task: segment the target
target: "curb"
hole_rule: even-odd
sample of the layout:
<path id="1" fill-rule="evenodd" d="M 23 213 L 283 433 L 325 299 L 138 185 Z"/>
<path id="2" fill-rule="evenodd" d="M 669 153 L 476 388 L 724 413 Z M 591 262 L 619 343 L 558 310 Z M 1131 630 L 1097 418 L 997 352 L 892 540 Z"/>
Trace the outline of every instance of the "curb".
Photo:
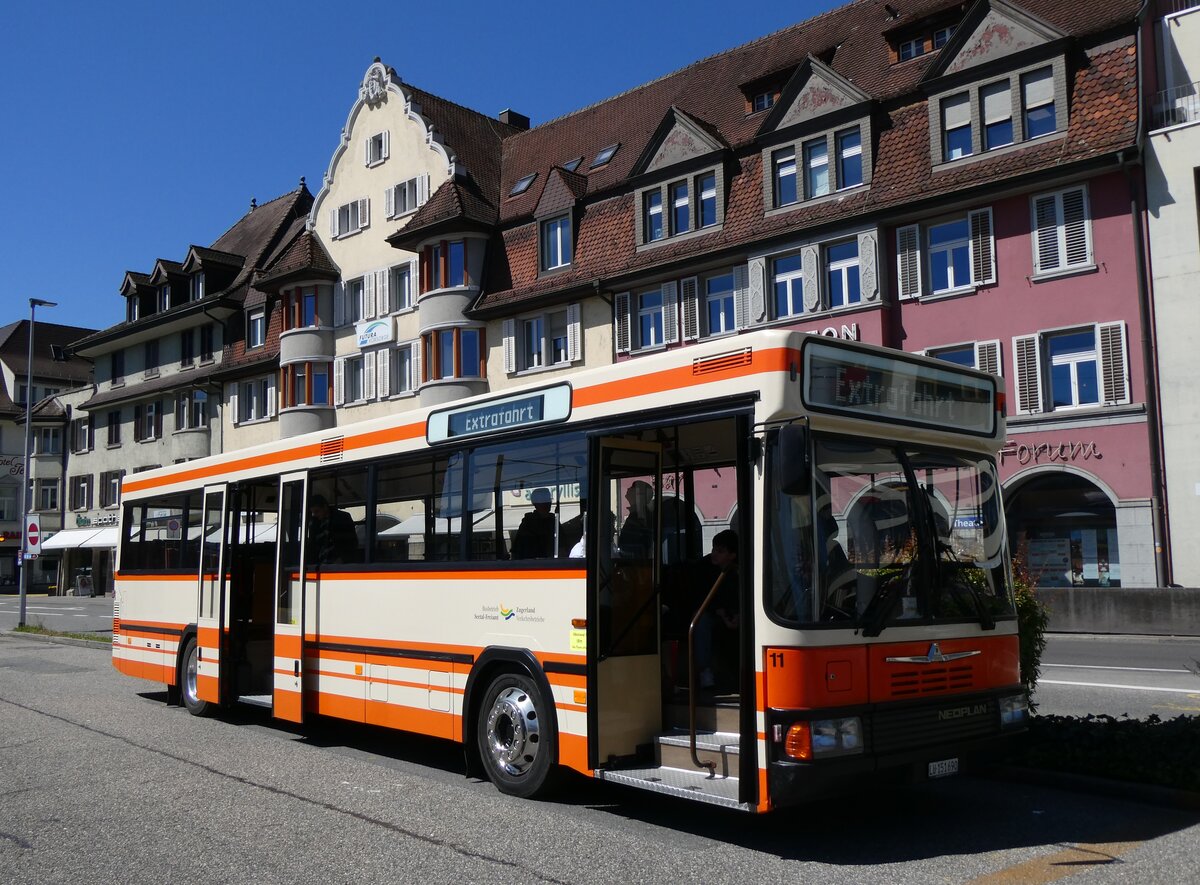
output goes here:
<path id="1" fill-rule="evenodd" d="M 99 637 L 95 640 L 88 640 L 69 637 L 20 632 L 13 630 L 5 631 L 2 635 L 7 638 L 24 639 L 46 643 L 67 645 L 111 651 L 112 643 L 111 635 Z"/>
<path id="2" fill-rule="evenodd" d="M 1084 793 L 1122 799 L 1190 811 L 1200 811 L 1200 793 L 1141 783 L 1115 780 L 1067 772 L 1002 765 L 993 768 L 983 776 L 992 778 L 1053 787 Z"/>

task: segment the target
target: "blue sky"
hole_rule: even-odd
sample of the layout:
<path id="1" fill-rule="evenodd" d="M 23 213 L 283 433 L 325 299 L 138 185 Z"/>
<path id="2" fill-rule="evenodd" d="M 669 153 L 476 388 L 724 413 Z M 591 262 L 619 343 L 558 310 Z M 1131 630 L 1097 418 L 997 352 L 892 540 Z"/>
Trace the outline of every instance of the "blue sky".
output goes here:
<path id="1" fill-rule="evenodd" d="M 149 271 L 158 257 L 182 261 L 189 243 L 209 244 L 245 212 L 252 197 L 264 202 L 294 188 L 303 174 L 316 193 L 365 69 L 377 54 L 405 80 L 486 114 L 510 107 L 541 123 L 835 6 L 833 0 L 747 4 L 701 0 L 681 4 L 619 0 L 569 7 L 523 2 L 393 3 L 231 2 L 64 2 L 8 6 L 0 46 L 0 160 L 7 206 L 0 216 L 0 252 L 6 271 L 0 283 L 0 324 L 27 316 L 27 297 L 47 298 L 61 306 L 38 313 L 48 321 L 102 328 L 124 316 L 118 291 L 125 269 Z"/>

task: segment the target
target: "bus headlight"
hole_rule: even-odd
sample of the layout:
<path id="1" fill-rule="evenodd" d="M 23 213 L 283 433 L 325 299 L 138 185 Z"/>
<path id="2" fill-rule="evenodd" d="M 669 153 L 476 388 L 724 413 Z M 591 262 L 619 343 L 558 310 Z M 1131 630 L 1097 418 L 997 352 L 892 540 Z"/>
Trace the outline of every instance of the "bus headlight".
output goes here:
<path id="1" fill-rule="evenodd" d="M 862 723 L 859 717 L 796 722 L 788 730 L 785 746 L 786 755 L 804 761 L 811 761 L 818 758 L 862 753 L 864 749 L 862 737 Z"/>
<path id="2" fill-rule="evenodd" d="M 1029 709 L 1027 695 L 1021 694 L 1000 698 L 999 705 L 1002 728 L 1027 724 L 1029 716 Z"/>

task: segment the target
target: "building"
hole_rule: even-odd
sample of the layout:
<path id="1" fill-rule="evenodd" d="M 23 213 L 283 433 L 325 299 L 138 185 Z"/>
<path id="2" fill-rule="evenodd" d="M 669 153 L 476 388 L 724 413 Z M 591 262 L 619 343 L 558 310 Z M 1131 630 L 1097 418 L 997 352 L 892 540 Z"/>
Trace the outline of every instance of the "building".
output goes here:
<path id="1" fill-rule="evenodd" d="M 1173 582 L 1189 587 L 1200 587 L 1200 549 L 1193 540 L 1200 518 L 1200 405 L 1191 388 L 1191 373 L 1196 365 L 1196 342 L 1200 340 L 1200 238 L 1197 194 L 1200 189 L 1200 4 L 1187 0 L 1154 3 L 1143 45 L 1156 48 L 1158 64 L 1146 70 L 1148 133 L 1145 144 L 1147 216 L 1152 269 L 1167 508 Z"/>
<path id="2" fill-rule="evenodd" d="M 0 327 L 0 537 L 0 592 L 16 592 L 19 578 L 17 559 L 20 552 L 21 483 L 27 474 L 25 467 L 25 413 L 27 397 L 32 399 L 32 421 L 29 511 L 38 515 L 43 537 L 61 528 L 65 506 L 63 481 L 66 459 L 67 413 L 56 397 L 63 389 L 79 385 L 90 378 L 91 366 L 85 360 L 67 359 L 68 343 L 94 330 L 39 321 L 35 323 L 32 390 L 28 389 L 29 320 L 22 320 Z M 34 561 L 27 588 L 33 592 L 46 592 L 58 584 L 59 556 L 50 550 Z"/>

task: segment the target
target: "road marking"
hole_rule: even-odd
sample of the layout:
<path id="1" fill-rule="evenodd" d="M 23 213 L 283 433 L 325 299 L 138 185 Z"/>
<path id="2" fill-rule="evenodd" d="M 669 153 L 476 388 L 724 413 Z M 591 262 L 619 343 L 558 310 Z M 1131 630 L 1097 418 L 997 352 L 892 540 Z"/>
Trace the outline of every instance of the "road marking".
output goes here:
<path id="1" fill-rule="evenodd" d="M 1081 843 L 1051 854 L 1036 858 L 1006 869 L 971 880 L 971 885 L 1000 885 L 1004 883 L 1047 883 L 1073 876 L 1090 868 L 1121 863 L 1121 856 L 1140 846 L 1142 841 L 1108 843 Z"/>
<path id="2" fill-rule="evenodd" d="M 1136 691 L 1146 691 L 1178 693 L 1200 696 L 1200 688 L 1194 689 L 1185 689 L 1161 687 L 1127 685 L 1068 681 L 1046 680 L 1038 680 L 1039 685 L 1043 684 L 1069 686 L 1135 690 Z"/>
<path id="3" fill-rule="evenodd" d="M 1183 673 L 1190 672 L 1187 668 L 1182 667 L 1178 668 L 1146 668 L 1124 667 L 1097 665 L 1057 664 L 1042 664 L 1044 668 L 1088 669 L 1139 672 Z"/>

